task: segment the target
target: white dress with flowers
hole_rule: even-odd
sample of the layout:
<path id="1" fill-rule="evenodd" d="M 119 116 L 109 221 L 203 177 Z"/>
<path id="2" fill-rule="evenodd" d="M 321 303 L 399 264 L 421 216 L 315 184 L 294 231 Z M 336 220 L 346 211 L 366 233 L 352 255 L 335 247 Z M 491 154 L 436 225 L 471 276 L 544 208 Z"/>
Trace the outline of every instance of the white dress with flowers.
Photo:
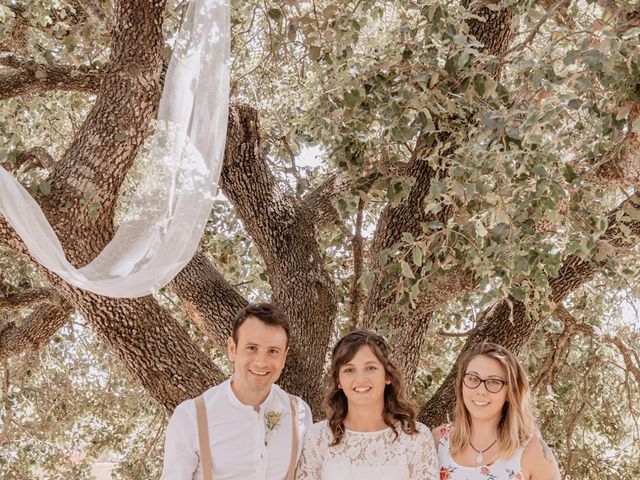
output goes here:
<path id="1" fill-rule="evenodd" d="M 296 480 L 434 480 L 438 479 L 437 468 L 437 457 L 432 435 L 425 425 L 417 423 L 418 431 L 415 435 L 407 435 L 398 427 L 398 438 L 390 428 L 375 432 L 355 432 L 347 429 L 339 445 L 329 447 L 333 439 L 333 435 L 326 421 L 322 421 L 313 425 L 304 438 L 303 448 L 296 474 Z"/>
<path id="2" fill-rule="evenodd" d="M 486 465 L 475 467 L 468 467 L 457 464 L 453 459 L 450 450 L 449 441 L 449 437 L 451 425 L 445 425 L 439 428 L 440 439 L 438 446 L 438 456 L 440 468 L 439 477 L 440 480 L 524 480 L 524 476 L 521 470 L 521 459 L 524 448 L 519 448 L 511 458 L 507 460 L 499 460 L 490 465 Z"/>

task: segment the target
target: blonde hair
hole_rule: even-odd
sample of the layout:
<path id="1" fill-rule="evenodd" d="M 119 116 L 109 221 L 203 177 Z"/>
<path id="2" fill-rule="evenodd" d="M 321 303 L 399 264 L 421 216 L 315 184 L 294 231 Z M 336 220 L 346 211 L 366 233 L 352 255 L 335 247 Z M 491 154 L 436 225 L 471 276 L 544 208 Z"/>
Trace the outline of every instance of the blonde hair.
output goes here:
<path id="1" fill-rule="evenodd" d="M 499 453 L 498 458 L 507 459 L 512 457 L 518 448 L 524 447 L 527 441 L 537 430 L 534 410 L 530 398 L 530 390 L 528 381 L 524 370 L 514 355 L 508 350 L 500 345 L 488 342 L 484 342 L 474 346 L 462 354 L 458 367 L 455 389 L 456 398 L 455 421 L 450 433 L 450 447 L 453 454 L 459 453 L 470 444 L 471 428 L 471 418 L 463 400 L 463 378 L 469 363 L 476 356 L 483 355 L 496 360 L 500 363 L 506 374 L 506 381 L 507 395 L 498 426 L 498 435 Z"/>

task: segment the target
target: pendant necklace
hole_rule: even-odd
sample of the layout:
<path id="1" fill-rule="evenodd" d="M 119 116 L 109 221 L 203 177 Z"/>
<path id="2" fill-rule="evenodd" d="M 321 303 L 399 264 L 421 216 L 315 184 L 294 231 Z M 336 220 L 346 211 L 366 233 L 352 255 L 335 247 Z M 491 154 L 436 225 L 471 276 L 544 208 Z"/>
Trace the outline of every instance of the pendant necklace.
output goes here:
<path id="1" fill-rule="evenodd" d="M 497 441 L 497 438 L 491 445 L 482 451 L 475 448 L 471 442 L 469 440 L 469 444 L 474 451 L 478 453 L 477 458 L 476 456 L 476 461 L 478 465 L 483 465 L 484 463 L 484 453 L 488 451 Z"/>

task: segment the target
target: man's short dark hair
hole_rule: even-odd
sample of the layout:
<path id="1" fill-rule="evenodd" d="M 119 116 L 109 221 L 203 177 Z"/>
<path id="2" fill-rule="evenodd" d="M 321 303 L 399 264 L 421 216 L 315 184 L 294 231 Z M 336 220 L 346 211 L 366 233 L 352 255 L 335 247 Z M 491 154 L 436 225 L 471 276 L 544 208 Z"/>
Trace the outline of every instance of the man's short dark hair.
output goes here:
<path id="1" fill-rule="evenodd" d="M 250 304 L 238 311 L 234 320 L 232 330 L 232 337 L 235 344 L 238 345 L 238 330 L 243 323 L 250 317 L 254 317 L 267 325 L 272 326 L 280 327 L 285 330 L 288 348 L 290 336 L 290 327 L 289 322 L 284 314 L 276 305 L 269 303 L 257 303 Z"/>

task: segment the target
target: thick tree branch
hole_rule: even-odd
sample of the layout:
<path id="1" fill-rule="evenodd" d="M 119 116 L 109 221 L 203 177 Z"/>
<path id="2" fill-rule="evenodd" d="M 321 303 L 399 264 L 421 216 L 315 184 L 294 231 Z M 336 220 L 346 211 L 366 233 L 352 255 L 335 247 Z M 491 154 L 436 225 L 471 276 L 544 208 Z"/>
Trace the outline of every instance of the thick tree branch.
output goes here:
<path id="1" fill-rule="evenodd" d="M 55 290 L 50 288 L 37 288 L 9 295 L 5 297 L 0 297 L 0 310 L 13 311 L 28 307 L 33 307 L 43 303 L 51 304 L 54 303 L 59 303 L 60 299 Z"/>
<path id="2" fill-rule="evenodd" d="M 149 395 L 170 411 L 183 401 L 198 395 L 213 385 L 224 381 L 225 375 L 197 346 L 177 321 L 150 296 L 132 299 L 121 299 L 104 297 L 70 286 L 49 272 L 43 272 L 56 289 L 81 313 L 98 336 L 120 360 L 135 380 L 139 382 Z"/>
<path id="3" fill-rule="evenodd" d="M 188 315 L 196 325 L 207 337 L 211 339 L 219 350 L 225 352 L 227 338 L 231 336 L 232 324 L 235 313 L 248 303 L 224 278 L 202 252 L 197 252 L 187 266 L 175 277 L 170 286 L 183 303 Z"/>
<path id="4" fill-rule="evenodd" d="M 58 301 L 52 304 L 40 306 L 17 326 L 12 321 L 0 328 L 0 359 L 6 359 L 19 354 L 27 350 L 39 350 L 64 324 L 73 310 L 71 306 L 65 302 Z"/>
<path id="5" fill-rule="evenodd" d="M 101 84 L 95 104 L 75 139 L 50 174 L 52 193 L 43 199 L 42 206 L 63 245 L 67 258 L 76 265 L 89 263 L 113 236 L 113 214 L 117 198 L 117 192 L 145 137 L 148 121 L 155 111 L 160 91 L 163 40 L 162 35 L 163 1 L 145 0 L 137 2 L 118 2 L 109 67 Z M 210 386 L 223 380 L 224 375 L 190 338 L 185 330 L 151 297 L 132 299 L 106 298 L 72 287 L 50 272 L 43 270 L 43 274 L 73 308 L 85 317 L 89 325 L 154 399 L 170 410 L 185 399 L 195 397 Z M 2 218 L 0 222 L 1 241 L 19 250 L 24 247 L 12 237 L 12 230 Z M 97 219 L 89 214 L 85 193 L 93 193 L 92 201 L 103 203 Z M 126 138 L 122 142 L 117 136 L 118 132 Z"/>
<path id="6" fill-rule="evenodd" d="M 395 353 L 394 358 L 396 364 L 402 373 L 405 383 L 410 389 L 413 384 L 419 363 L 422 346 L 425 340 L 429 325 L 434 313 L 440 308 L 466 291 L 473 289 L 477 283 L 472 271 L 455 267 L 443 276 L 432 279 L 434 286 L 432 290 L 421 293 L 419 297 L 415 308 L 399 327 L 401 335 L 394 346 Z"/>
<path id="7" fill-rule="evenodd" d="M 26 248 L 20 237 L 16 233 L 13 228 L 9 224 L 4 216 L 0 214 L 0 246 L 13 250 L 15 250 L 21 253 L 26 253 Z"/>
<path id="8" fill-rule="evenodd" d="M 147 132 L 149 119 L 154 117 L 161 91 L 160 80 L 163 65 L 162 54 L 164 43 L 162 33 L 164 1 L 145 0 L 138 2 L 117 2 L 110 57 L 94 105 L 70 146 L 59 160 L 50 175 L 51 193 L 42 202 L 42 207 L 57 233 L 69 259 L 76 264 L 88 263 L 100 252 L 112 237 L 114 232 L 113 219 L 118 197 L 117 193 L 143 142 Z M 91 204 L 101 204 L 96 214 L 91 211 Z M 86 201 L 87 195 L 91 196 L 91 202 Z"/>
<path id="9" fill-rule="evenodd" d="M 342 220 L 338 212 L 332 203 L 335 198 L 349 187 L 350 183 L 350 177 L 344 172 L 330 174 L 319 186 L 304 197 L 303 202 L 303 206 L 309 211 L 311 216 L 310 220 L 316 227 L 320 231 L 329 226 L 342 224 Z"/>
<path id="10" fill-rule="evenodd" d="M 350 292 L 349 317 L 349 323 L 351 331 L 358 328 L 359 322 L 362 298 L 363 293 L 360 278 L 363 272 L 363 266 L 364 262 L 363 253 L 363 248 L 362 225 L 364 209 L 364 201 L 361 197 L 358 203 L 358 207 L 355 225 L 355 230 L 352 242 L 353 270 L 353 275 Z"/>
<path id="11" fill-rule="evenodd" d="M 305 352 L 322 350 L 328 346 L 337 309 L 335 286 L 325 267 L 317 240 L 311 211 L 296 198 L 283 192 L 269 168 L 261 145 L 257 112 L 248 106 L 231 104 L 225 158 L 221 179 L 221 188 L 235 207 L 264 260 L 273 292 L 273 301 L 281 307 L 292 323 L 292 342 L 286 369 L 283 376 L 282 385 L 307 398 L 314 411 L 319 411 L 323 387 L 322 382 L 324 359 L 319 356 L 310 356 Z"/>
<path id="12" fill-rule="evenodd" d="M 90 93 L 97 92 L 105 73 L 85 66 L 78 67 L 63 65 L 52 66 L 31 61 L 21 62 L 6 56 L 1 63 L 18 70 L 0 75 L 0 100 L 27 94 L 53 90 L 74 91 Z"/>
<path id="13" fill-rule="evenodd" d="M 15 165 L 13 165 L 6 163 L 1 165 L 8 170 L 23 169 L 23 171 L 27 171 L 33 168 L 43 168 L 49 170 L 53 168 L 54 160 L 52 156 L 42 147 L 35 147 L 20 153 L 16 156 Z"/>

